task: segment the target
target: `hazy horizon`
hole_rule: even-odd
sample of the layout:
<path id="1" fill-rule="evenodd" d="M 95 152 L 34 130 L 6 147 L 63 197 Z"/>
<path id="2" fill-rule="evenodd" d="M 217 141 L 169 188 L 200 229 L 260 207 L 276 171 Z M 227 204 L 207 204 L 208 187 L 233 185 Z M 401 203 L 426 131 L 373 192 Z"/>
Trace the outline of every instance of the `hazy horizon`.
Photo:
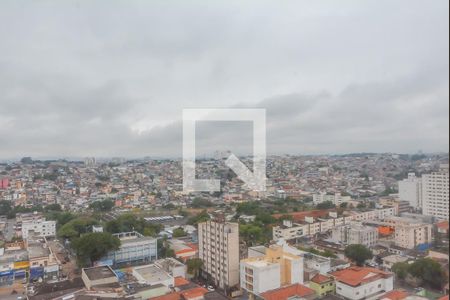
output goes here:
<path id="1" fill-rule="evenodd" d="M 428 2 L 416 0 L 374 1 L 249 1 L 243 2 L 125 1 L 94 1 L 89 2 L 67 1 L 1 1 L 0 7 L 0 158 L 24 157 L 116 157 L 161 156 L 180 157 L 182 150 L 182 110 L 188 108 L 265 108 L 267 112 L 267 154 L 384 152 L 406 153 L 427 152 L 447 152 L 449 147 L 449 27 L 449 2 L 442 0 Z M 198 155 L 228 149 L 237 154 L 252 154 L 251 129 L 247 124 L 208 124 L 198 124 Z"/>

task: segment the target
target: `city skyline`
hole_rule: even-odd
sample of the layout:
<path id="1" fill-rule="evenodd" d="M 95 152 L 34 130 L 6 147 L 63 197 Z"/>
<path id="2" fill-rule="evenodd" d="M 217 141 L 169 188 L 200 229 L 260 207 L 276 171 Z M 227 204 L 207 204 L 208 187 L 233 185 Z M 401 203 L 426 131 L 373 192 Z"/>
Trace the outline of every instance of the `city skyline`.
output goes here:
<path id="1" fill-rule="evenodd" d="M 267 112 L 267 154 L 336 154 L 360 152 L 389 152 L 404 153 L 448 151 L 448 97 L 448 1 L 433 1 L 424 6 L 422 1 L 393 1 L 388 6 L 378 1 L 348 1 L 348 6 L 331 2 L 309 3 L 298 1 L 280 4 L 263 1 L 233 4 L 221 2 L 187 4 L 179 1 L 173 5 L 162 2 L 110 3 L 107 8 L 97 0 L 87 4 L 72 2 L 22 5 L 16 2 L 2 2 L 0 12 L 1 32 L 0 67 L 0 158 L 7 159 L 26 156 L 39 157 L 103 157 L 126 156 L 182 157 L 181 115 L 184 108 L 265 108 Z M 249 154 L 251 146 L 244 143 L 251 131 L 247 125 L 207 124 L 199 129 L 199 154 L 228 149 L 238 154 Z"/>

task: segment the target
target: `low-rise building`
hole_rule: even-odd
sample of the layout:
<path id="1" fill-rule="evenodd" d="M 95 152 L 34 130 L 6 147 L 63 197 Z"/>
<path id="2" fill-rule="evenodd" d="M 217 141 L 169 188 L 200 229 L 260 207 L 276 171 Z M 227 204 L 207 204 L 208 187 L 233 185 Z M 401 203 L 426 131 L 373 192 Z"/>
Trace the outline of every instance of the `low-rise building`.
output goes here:
<path id="1" fill-rule="evenodd" d="M 265 256 L 249 258 L 241 261 L 240 266 L 240 273 L 241 287 L 253 295 L 259 295 L 267 291 L 277 289 L 283 286 L 299 283 L 303 283 L 303 259 L 300 257 L 283 251 L 282 246 L 274 246 L 267 248 Z"/>
<path id="2" fill-rule="evenodd" d="M 331 273 L 331 275 L 335 278 L 336 284 L 336 293 L 340 296 L 347 298 L 345 299 L 357 300 L 370 298 L 391 291 L 393 288 L 393 273 L 385 272 L 375 268 L 357 267 L 351 267 L 349 268 Z"/>
<path id="3" fill-rule="evenodd" d="M 157 260 L 157 239 L 150 237 L 146 237 L 137 232 L 124 232 L 113 235 L 120 239 L 121 244 L 118 250 L 108 252 L 106 256 L 101 259 L 100 261 L 117 266 L 126 264 L 141 263 L 148 263 Z"/>
<path id="4" fill-rule="evenodd" d="M 299 299 L 312 300 L 317 298 L 315 291 L 301 284 L 295 284 L 283 287 L 263 293 L 260 296 L 261 299 L 266 300 L 292 300 Z"/>
<path id="5" fill-rule="evenodd" d="M 361 244 L 367 247 L 373 246 L 377 243 L 378 239 L 378 229 L 374 227 L 359 225 L 361 224 L 350 224 L 334 227 L 332 231 L 332 239 L 337 242 L 347 245 L 354 244 Z"/>
<path id="6" fill-rule="evenodd" d="M 87 289 L 90 290 L 98 286 L 103 286 L 107 285 L 116 286 L 120 287 L 116 273 L 108 266 L 96 266 L 98 267 L 84 268 L 82 270 L 82 275 L 81 277 Z"/>
<path id="7" fill-rule="evenodd" d="M 408 260 L 409 259 L 405 256 L 404 256 L 393 254 L 394 255 L 389 255 L 382 258 L 382 268 L 388 271 L 392 271 L 392 266 L 397 263 L 403 262 L 407 262 Z"/>
<path id="8" fill-rule="evenodd" d="M 317 274 L 312 278 L 311 279 L 309 285 L 310 288 L 314 290 L 319 297 L 321 297 L 327 295 L 334 294 L 335 292 L 335 285 L 334 278 L 330 276 L 328 276 L 321 274 Z"/>

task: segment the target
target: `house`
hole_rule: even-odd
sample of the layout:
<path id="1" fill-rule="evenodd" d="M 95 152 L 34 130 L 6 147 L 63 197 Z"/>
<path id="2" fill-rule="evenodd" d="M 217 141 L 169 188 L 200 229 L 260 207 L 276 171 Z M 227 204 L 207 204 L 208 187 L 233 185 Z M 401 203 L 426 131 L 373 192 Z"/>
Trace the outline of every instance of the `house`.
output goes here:
<path id="1" fill-rule="evenodd" d="M 296 299 L 298 298 L 310 300 L 317 298 L 315 291 L 303 285 L 299 284 L 292 285 L 273 290 L 262 293 L 260 296 L 263 300 L 281 300 Z"/>
<path id="2" fill-rule="evenodd" d="M 315 291 L 317 295 L 321 297 L 326 295 L 333 294 L 334 294 L 335 290 L 335 285 L 334 278 L 332 277 L 320 274 L 316 274 L 310 281 L 309 287 Z"/>
<path id="3" fill-rule="evenodd" d="M 331 273 L 331 275 L 336 279 L 336 293 L 339 295 L 352 300 L 357 300 L 376 296 L 376 295 L 388 292 L 393 290 L 393 274 L 389 272 L 385 272 L 378 269 L 366 267 L 351 267 L 349 268 Z"/>

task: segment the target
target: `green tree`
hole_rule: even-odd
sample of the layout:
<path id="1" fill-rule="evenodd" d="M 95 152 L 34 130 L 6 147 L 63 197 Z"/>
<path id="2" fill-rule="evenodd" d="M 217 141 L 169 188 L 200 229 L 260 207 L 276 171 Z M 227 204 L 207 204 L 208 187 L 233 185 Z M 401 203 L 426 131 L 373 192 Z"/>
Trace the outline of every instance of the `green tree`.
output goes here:
<path id="1" fill-rule="evenodd" d="M 344 252 L 345 256 L 354 262 L 359 266 L 363 266 L 365 261 L 372 258 L 374 256 L 373 255 L 370 249 L 369 249 L 363 245 L 359 244 L 353 244 L 346 247 Z"/>
<path id="2" fill-rule="evenodd" d="M 109 211 L 114 207 L 114 203 L 113 201 L 109 199 L 104 199 L 106 200 L 96 201 L 94 202 L 89 205 L 89 208 L 94 210 L 96 212 L 105 212 Z"/>
<path id="3" fill-rule="evenodd" d="M 191 206 L 194 208 L 205 208 L 212 207 L 213 205 L 213 203 L 207 199 L 199 198 L 195 198 L 192 202 Z"/>
<path id="4" fill-rule="evenodd" d="M 337 207 L 332 203 L 334 202 L 328 201 L 324 201 L 326 202 L 322 202 L 316 205 L 316 208 L 319 209 L 331 209 Z"/>
<path id="5" fill-rule="evenodd" d="M 175 229 L 174 230 L 172 235 L 174 238 L 183 237 L 187 235 L 187 233 L 182 229 L 184 228 L 177 228 Z"/>
<path id="6" fill-rule="evenodd" d="M 74 238 L 78 238 L 82 234 L 87 233 L 91 231 L 92 225 L 98 225 L 98 221 L 92 218 L 86 217 L 81 217 L 73 219 L 62 226 L 58 231 L 58 236 L 59 236 L 66 239 L 73 240 Z"/>
<path id="7" fill-rule="evenodd" d="M 77 238 L 72 242 L 72 246 L 77 256 L 78 264 L 81 266 L 89 266 L 104 256 L 110 251 L 118 250 L 120 246 L 120 240 L 116 237 L 106 232 L 97 232 L 95 233 L 88 233 L 83 235 L 79 238 Z"/>
<path id="8" fill-rule="evenodd" d="M 264 237 L 263 228 L 253 224 L 240 224 L 239 227 L 240 236 L 247 246 L 252 246 L 262 241 Z"/>
<path id="9" fill-rule="evenodd" d="M 51 204 L 46 206 L 44 209 L 46 212 L 53 211 L 62 211 L 61 207 L 60 205 L 55 203 L 56 204 Z"/>
<path id="10" fill-rule="evenodd" d="M 405 279 L 409 271 L 409 267 L 410 265 L 406 262 L 398 262 L 400 263 L 396 263 L 392 266 L 392 270 L 396 275 L 399 279 Z"/>
<path id="11" fill-rule="evenodd" d="M 203 265 L 203 261 L 201 259 L 197 258 L 195 258 L 187 260 L 186 264 L 187 266 L 187 272 L 192 275 L 195 277 L 193 278 L 198 278 L 199 276 L 200 271 Z"/>
<path id="12" fill-rule="evenodd" d="M 426 283 L 432 287 L 438 289 L 442 288 L 443 284 L 445 283 L 447 279 L 445 273 L 443 269 L 439 263 L 430 258 L 422 258 L 417 260 L 409 266 L 408 271 L 412 276 L 422 279 Z"/>
<path id="13" fill-rule="evenodd" d="M 203 211 L 196 215 L 190 218 L 189 218 L 187 223 L 190 225 L 196 225 L 200 223 L 205 222 L 211 219 L 210 218 L 210 217 L 206 210 L 203 210 Z"/>

